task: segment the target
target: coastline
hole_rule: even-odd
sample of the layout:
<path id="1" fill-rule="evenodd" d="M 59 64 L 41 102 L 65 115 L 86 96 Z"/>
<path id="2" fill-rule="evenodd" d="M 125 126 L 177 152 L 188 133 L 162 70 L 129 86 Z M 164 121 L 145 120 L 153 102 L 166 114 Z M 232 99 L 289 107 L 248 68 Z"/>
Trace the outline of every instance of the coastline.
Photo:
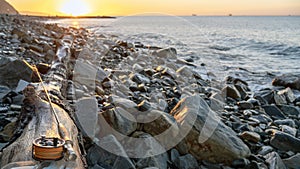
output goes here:
<path id="1" fill-rule="evenodd" d="M 96 35 L 82 28 L 61 28 L 56 25 L 44 24 L 31 21 L 32 17 L 2 16 L 1 33 L 1 57 L 16 57 L 20 60 L 24 59 L 33 65 L 41 64 L 46 65 L 41 70 L 46 72 L 57 59 L 57 46 L 60 42 L 59 37 L 70 34 L 75 37 L 74 43 L 70 50 L 73 58 L 67 58 L 68 63 L 72 63 L 69 71 L 74 73 L 67 79 L 70 83 L 65 91 L 61 91 L 72 107 L 78 103 L 91 101 L 95 96 L 99 110 L 99 119 L 106 121 L 115 130 L 124 135 L 137 138 L 150 138 L 164 131 L 175 124 L 174 132 L 164 139 L 168 143 L 178 137 L 176 133 L 180 132 L 182 122 L 189 123 L 188 119 L 181 119 L 189 114 L 197 113 L 196 120 L 180 144 L 176 145 L 163 153 L 143 158 L 135 158 L 119 143 L 118 136 L 112 136 L 110 130 L 102 130 L 106 127 L 101 123 L 97 122 L 97 129 L 92 137 L 88 135 L 84 136 L 88 138 L 99 137 L 99 145 L 90 139 L 85 140 L 86 156 L 89 167 L 114 167 L 125 164 L 132 168 L 155 167 L 159 168 L 176 167 L 216 167 L 229 166 L 233 168 L 244 167 L 266 167 L 270 166 L 285 167 L 297 166 L 299 162 L 295 161 L 299 156 L 299 133 L 300 97 L 296 98 L 291 88 L 298 89 L 299 79 L 277 81 L 276 85 L 285 86 L 271 89 L 266 89 L 259 91 L 250 91 L 246 81 L 228 76 L 225 87 L 217 82 L 205 80 L 190 68 L 193 63 L 177 58 L 175 48 L 154 48 L 150 50 L 142 44 L 135 44 L 120 40 L 104 35 Z M 100 145 L 102 140 L 118 146 L 119 150 L 123 150 L 128 158 L 120 159 L 112 153 L 107 153 Z M 135 122 L 118 115 L 125 112 L 137 119 L 143 113 L 149 116 L 156 115 L 157 119 L 150 122 Z M 211 131 L 211 139 L 205 140 L 204 144 L 196 142 L 205 124 L 218 130 Z M 215 119 L 220 119 L 216 127 L 213 118 L 206 122 L 207 111 L 214 114 Z M 145 151 L 151 153 L 154 144 L 156 140 L 147 144 L 150 148 Z M 3 139 L 4 130 L 9 121 L 3 128 L 0 134 L 2 141 L 9 141 Z M 286 142 L 280 144 L 281 138 L 289 138 Z M 11 85 L 7 91 L 15 90 Z M 86 66 L 82 72 L 79 66 Z M 22 91 L 16 95 L 22 98 Z M 74 116 L 79 117 L 74 108 Z M 94 84 L 90 85 L 90 80 L 94 80 Z M 168 148 L 168 144 L 159 142 Z M 196 112 L 194 105 L 199 105 Z M 17 104 L 22 105 L 21 100 Z M 76 126 L 82 130 L 82 126 Z M 26 30 L 31 30 L 29 34 Z M 34 19 L 42 19 L 38 17 Z"/>

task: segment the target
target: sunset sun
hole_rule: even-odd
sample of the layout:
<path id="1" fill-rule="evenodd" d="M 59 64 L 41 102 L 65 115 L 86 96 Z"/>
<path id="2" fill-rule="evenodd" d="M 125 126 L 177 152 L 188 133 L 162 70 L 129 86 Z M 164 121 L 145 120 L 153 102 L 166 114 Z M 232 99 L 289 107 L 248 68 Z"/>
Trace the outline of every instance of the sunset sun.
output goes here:
<path id="1" fill-rule="evenodd" d="M 90 10 L 89 5 L 82 0 L 66 0 L 62 5 L 60 9 L 61 12 L 66 14 L 69 15 L 75 16 L 84 15 L 90 12 Z"/>

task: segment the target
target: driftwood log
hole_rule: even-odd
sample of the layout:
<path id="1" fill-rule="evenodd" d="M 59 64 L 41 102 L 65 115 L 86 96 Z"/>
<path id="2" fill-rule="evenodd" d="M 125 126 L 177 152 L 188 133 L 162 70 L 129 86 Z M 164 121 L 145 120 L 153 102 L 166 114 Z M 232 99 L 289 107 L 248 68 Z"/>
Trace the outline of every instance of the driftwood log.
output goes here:
<path id="1" fill-rule="evenodd" d="M 59 134 L 56 120 L 51 110 L 50 106 L 45 97 L 43 89 L 40 84 L 38 87 L 28 86 L 24 91 L 25 98 L 21 113 L 22 118 L 20 119 L 18 124 L 25 127 L 13 143 L 4 149 L 1 156 L 1 166 L 5 168 L 10 168 L 25 165 L 31 165 L 39 166 L 36 168 L 42 168 L 46 166 L 50 166 L 58 169 L 62 168 L 75 169 L 79 169 L 84 168 L 84 163 L 81 155 L 77 135 L 78 137 L 78 131 L 76 126 L 66 111 L 58 105 L 62 105 L 65 99 L 64 95 L 67 83 L 66 80 L 70 71 L 68 71 L 68 62 L 71 56 L 70 49 L 73 39 L 71 35 L 67 35 L 62 40 L 62 45 L 58 47 L 56 60 L 53 63 L 48 73 L 44 77 L 44 84 L 49 92 L 55 110 L 61 123 L 65 126 L 69 133 L 73 142 L 73 147 L 78 159 L 74 161 L 68 161 L 64 159 L 57 161 L 43 161 L 43 162 L 34 160 L 32 156 L 32 144 L 34 140 L 42 135 L 49 137 L 60 137 Z M 27 121 L 25 125 L 23 121 Z"/>

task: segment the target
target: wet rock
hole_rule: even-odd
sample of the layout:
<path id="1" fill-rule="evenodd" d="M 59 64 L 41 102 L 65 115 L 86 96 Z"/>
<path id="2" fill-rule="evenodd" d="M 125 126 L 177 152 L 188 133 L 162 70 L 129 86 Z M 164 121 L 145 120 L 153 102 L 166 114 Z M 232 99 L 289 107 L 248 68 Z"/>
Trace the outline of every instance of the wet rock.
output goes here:
<path id="1" fill-rule="evenodd" d="M 292 156 L 289 158 L 283 159 L 283 163 L 284 163 L 286 167 L 294 169 L 300 169 L 300 153 L 295 154 L 297 155 Z"/>
<path id="2" fill-rule="evenodd" d="M 276 105 L 280 105 L 287 104 L 286 97 L 284 94 L 280 94 L 276 93 L 274 95 L 274 100 L 276 104 Z"/>
<path id="3" fill-rule="evenodd" d="M 244 131 L 244 132 L 240 134 L 240 136 L 243 140 L 247 140 L 255 143 L 259 142 L 261 139 L 260 135 L 254 132 L 246 131 Z"/>
<path id="4" fill-rule="evenodd" d="M 0 57 L 0 77 L 1 77 L 0 81 L 0 85 L 9 86 L 7 87 L 13 88 L 17 87 L 19 80 L 23 79 L 24 80 L 30 82 L 32 77 L 33 71 L 32 67 L 30 66 L 24 61 L 11 58 Z"/>
<path id="5" fill-rule="evenodd" d="M 286 167 L 283 162 L 280 156 L 279 156 L 277 152 L 274 152 L 270 153 L 265 156 L 266 160 L 267 164 L 268 162 L 269 168 L 270 169 L 286 169 Z"/>
<path id="6" fill-rule="evenodd" d="M 279 150 L 283 151 L 287 151 L 300 152 L 300 139 L 297 138 L 289 134 L 288 134 L 281 132 L 275 132 L 275 134 L 271 137 L 270 142 L 271 145 Z"/>
<path id="7" fill-rule="evenodd" d="M 5 96 L 11 91 L 9 87 L 4 86 L 0 86 L 0 99 L 1 101 L 4 96 Z"/>
<path id="8" fill-rule="evenodd" d="M 197 160 L 205 160 L 210 161 L 214 163 L 221 162 L 231 162 L 236 159 L 246 157 L 250 154 L 249 148 L 236 136 L 235 132 L 220 121 L 215 112 L 210 109 L 204 100 L 199 97 L 198 95 L 183 98 L 173 109 L 170 113 L 174 116 L 184 133 L 189 132 L 181 144 L 183 144 L 182 146 L 187 148 L 187 151 L 194 156 Z"/>
<path id="9" fill-rule="evenodd" d="M 93 146 L 88 150 L 87 157 L 89 165 L 93 166 L 98 164 L 98 165 L 102 166 L 103 164 L 107 166 L 109 166 L 113 168 L 117 168 L 122 169 L 120 168 L 134 169 L 135 167 L 131 160 L 128 157 L 128 156 L 122 146 L 118 141 L 113 135 L 109 135 L 105 137 L 96 142 L 96 145 Z M 123 166 L 119 166 L 121 161 Z M 107 150 L 112 150 L 112 152 L 108 152 Z"/>
<path id="10" fill-rule="evenodd" d="M 285 75 L 284 75 L 274 78 L 272 82 L 272 85 L 277 86 L 281 86 L 288 87 L 293 89 L 300 90 L 300 80 L 299 76 L 295 75 L 287 74 Z"/>
<path id="11" fill-rule="evenodd" d="M 247 86 L 243 84 L 237 84 L 235 85 L 234 85 L 236 89 L 237 89 L 240 94 L 242 99 L 246 99 L 248 97 L 247 90 Z"/>
<path id="12" fill-rule="evenodd" d="M 174 163 L 176 167 L 180 168 L 181 169 L 196 169 L 198 167 L 198 163 L 196 159 L 190 154 L 186 154 L 188 155 L 181 156 L 176 159 Z"/>
<path id="13" fill-rule="evenodd" d="M 285 115 L 283 114 L 279 108 L 274 105 L 266 105 L 262 106 L 262 107 L 268 115 L 275 119 L 285 119 Z"/>
<path id="14" fill-rule="evenodd" d="M 228 85 L 222 89 L 222 93 L 225 97 L 229 97 L 235 99 L 240 99 L 241 97 L 241 96 L 237 89 L 233 86 L 230 86 Z"/>
<path id="15" fill-rule="evenodd" d="M 248 165 L 250 162 L 248 159 L 242 158 L 243 159 L 238 159 L 233 161 L 231 166 L 237 168 L 242 168 Z"/>

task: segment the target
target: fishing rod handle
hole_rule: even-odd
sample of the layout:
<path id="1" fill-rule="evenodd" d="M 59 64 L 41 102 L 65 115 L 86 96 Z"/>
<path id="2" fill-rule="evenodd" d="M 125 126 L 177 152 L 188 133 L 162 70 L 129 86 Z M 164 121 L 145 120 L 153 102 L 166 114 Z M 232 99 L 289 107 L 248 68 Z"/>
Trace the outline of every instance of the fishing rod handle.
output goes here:
<path id="1" fill-rule="evenodd" d="M 68 161 L 75 161 L 77 157 L 77 156 L 73 148 L 71 143 L 69 142 L 71 141 L 66 141 L 65 145 L 64 146 L 66 150 L 66 155 L 68 156 L 66 156 Z"/>

